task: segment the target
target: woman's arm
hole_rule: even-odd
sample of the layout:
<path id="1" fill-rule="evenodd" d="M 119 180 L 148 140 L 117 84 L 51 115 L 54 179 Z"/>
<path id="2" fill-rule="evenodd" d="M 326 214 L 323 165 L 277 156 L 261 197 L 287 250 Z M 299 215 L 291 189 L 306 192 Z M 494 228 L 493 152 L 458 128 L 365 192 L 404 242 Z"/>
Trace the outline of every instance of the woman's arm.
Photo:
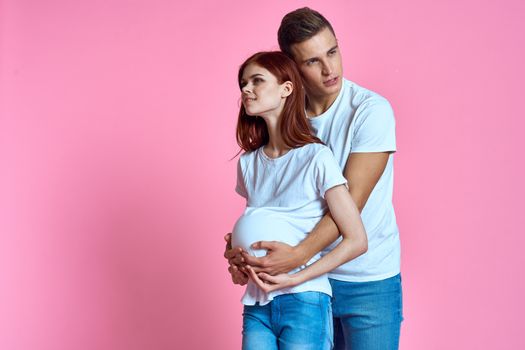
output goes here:
<path id="1" fill-rule="evenodd" d="M 342 264 L 355 258 L 366 252 L 368 248 L 367 237 L 358 209 L 347 189 L 344 185 L 338 185 L 326 191 L 325 196 L 331 215 L 337 226 L 342 236 L 342 241 L 331 251 L 322 258 L 304 269 L 294 274 L 283 274 L 272 276 L 264 272 L 256 273 L 252 268 L 248 267 L 248 271 L 250 276 L 259 287 L 266 292 L 270 292 L 276 290 L 297 285 L 328 272 Z"/>

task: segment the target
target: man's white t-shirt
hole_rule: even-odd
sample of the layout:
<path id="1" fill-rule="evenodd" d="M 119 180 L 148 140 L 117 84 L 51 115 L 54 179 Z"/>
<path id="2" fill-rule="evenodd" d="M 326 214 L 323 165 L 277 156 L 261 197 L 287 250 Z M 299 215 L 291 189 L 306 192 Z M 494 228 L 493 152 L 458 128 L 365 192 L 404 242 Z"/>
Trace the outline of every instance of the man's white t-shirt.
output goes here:
<path id="1" fill-rule="evenodd" d="M 327 190 L 338 185 L 347 184 L 342 172 L 329 148 L 321 144 L 308 144 L 301 147 L 292 149 L 279 158 L 269 158 L 264 152 L 262 147 L 252 152 L 244 153 L 240 158 L 238 164 L 236 191 L 247 200 L 246 210 L 236 223 L 232 233 L 232 245 L 241 247 L 257 256 L 259 252 L 251 251 L 250 244 L 259 241 L 279 241 L 294 246 L 301 242 L 327 212 L 327 205 L 324 197 Z M 331 295 L 331 289 L 326 274 L 297 286 L 265 294 L 250 280 L 242 300 L 245 305 L 254 305 L 257 301 L 261 305 L 265 305 L 277 295 L 310 291 L 317 291 Z M 309 260 L 308 265 L 320 259 L 321 252 Z M 290 272 L 295 274 L 300 268 Z"/>
<path id="2" fill-rule="evenodd" d="M 392 109 L 389 103 L 385 98 L 350 81 L 344 79 L 340 93 L 329 109 L 320 115 L 309 119 L 314 132 L 332 151 L 340 167 L 344 169 L 350 153 L 379 152 L 391 152 L 384 172 L 371 193 L 361 214 L 368 238 L 368 252 L 335 269 L 329 274 L 330 278 L 344 281 L 359 282 L 380 280 L 397 275 L 400 271 L 400 247 L 399 234 L 392 202 L 393 184 L 393 154 L 396 150 L 395 131 L 395 121 Z M 338 241 L 326 249 L 325 253 L 334 247 Z"/>

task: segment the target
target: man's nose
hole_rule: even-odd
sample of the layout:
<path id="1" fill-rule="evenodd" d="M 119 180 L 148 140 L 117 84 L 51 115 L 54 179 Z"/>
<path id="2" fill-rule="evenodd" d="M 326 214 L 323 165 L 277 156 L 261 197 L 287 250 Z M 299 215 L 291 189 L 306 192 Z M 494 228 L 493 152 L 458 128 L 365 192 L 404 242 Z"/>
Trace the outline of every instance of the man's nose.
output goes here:
<path id="1" fill-rule="evenodd" d="M 323 68 L 322 73 L 325 75 L 329 75 L 333 73 L 333 68 L 330 62 L 326 61 L 324 62 L 323 63 Z"/>

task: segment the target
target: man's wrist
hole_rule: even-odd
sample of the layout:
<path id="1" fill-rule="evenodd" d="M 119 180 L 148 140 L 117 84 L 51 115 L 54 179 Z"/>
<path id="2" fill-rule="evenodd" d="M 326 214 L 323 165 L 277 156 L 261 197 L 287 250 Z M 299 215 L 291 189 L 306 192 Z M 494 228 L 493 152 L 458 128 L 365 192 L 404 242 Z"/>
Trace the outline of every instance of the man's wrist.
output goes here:
<path id="1" fill-rule="evenodd" d="M 301 245 L 298 245 L 294 247 L 294 254 L 298 263 L 297 267 L 299 267 L 305 265 L 310 259 L 310 258 L 306 249 Z"/>

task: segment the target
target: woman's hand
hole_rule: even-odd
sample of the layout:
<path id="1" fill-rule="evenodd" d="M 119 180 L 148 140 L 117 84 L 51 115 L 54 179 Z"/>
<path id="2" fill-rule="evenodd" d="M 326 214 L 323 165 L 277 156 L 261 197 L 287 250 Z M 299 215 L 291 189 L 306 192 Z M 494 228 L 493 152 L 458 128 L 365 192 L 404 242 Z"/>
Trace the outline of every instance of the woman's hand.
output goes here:
<path id="1" fill-rule="evenodd" d="M 267 293 L 281 289 L 295 286 L 301 283 L 301 282 L 297 274 L 290 274 L 284 273 L 274 276 L 272 276 L 264 272 L 256 273 L 254 269 L 249 266 L 245 266 L 249 276 L 258 287 L 266 293 Z"/>

